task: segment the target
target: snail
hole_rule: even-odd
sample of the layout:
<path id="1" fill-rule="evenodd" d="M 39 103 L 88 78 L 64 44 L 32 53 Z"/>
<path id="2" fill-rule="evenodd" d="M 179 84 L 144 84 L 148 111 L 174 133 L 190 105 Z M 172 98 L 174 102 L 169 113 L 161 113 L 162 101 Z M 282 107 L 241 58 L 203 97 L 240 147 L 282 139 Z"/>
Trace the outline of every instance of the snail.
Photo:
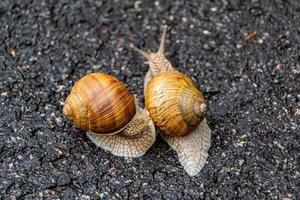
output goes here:
<path id="1" fill-rule="evenodd" d="M 139 107 L 135 96 L 130 93 L 123 83 L 116 78 L 110 75 L 102 73 L 90 73 L 81 78 L 73 87 L 70 94 L 69 94 L 64 103 L 63 112 L 66 117 L 74 123 L 75 127 L 87 132 L 87 135 L 93 143 L 105 150 L 109 151 L 116 156 L 133 157 L 141 157 L 150 148 L 155 141 L 156 136 L 154 124 L 147 111 Z"/>
<path id="2" fill-rule="evenodd" d="M 163 137 L 172 148 L 176 151 L 180 162 L 185 170 L 190 176 L 194 176 L 198 174 L 204 166 L 208 156 L 208 150 L 210 146 L 211 131 L 208 125 L 205 117 L 207 112 L 207 106 L 203 95 L 190 78 L 176 70 L 167 59 L 164 54 L 164 46 L 167 27 L 165 25 L 161 39 L 160 45 L 158 51 L 149 53 L 136 47 L 133 45 L 130 46 L 146 58 L 149 65 L 149 69 L 144 80 L 144 91 L 146 108 L 155 124 L 161 132 Z"/>

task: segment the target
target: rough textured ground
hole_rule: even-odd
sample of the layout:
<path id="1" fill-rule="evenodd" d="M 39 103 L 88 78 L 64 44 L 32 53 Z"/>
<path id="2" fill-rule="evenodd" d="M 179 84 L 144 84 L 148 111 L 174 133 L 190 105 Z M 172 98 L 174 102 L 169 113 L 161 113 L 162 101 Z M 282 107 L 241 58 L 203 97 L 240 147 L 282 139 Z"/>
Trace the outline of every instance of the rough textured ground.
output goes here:
<path id="1" fill-rule="evenodd" d="M 75 199 L 218 199 L 299 199 L 300 158 L 300 47 L 300 2 L 296 0 L 208 1 L 136 1 L 72 1 L 50 0 L 19 4 L 9 0 L 1 0 L 0 5 L 0 183 L 1 199 Z M 208 99 L 209 105 L 208 119 L 212 132 L 212 146 L 207 164 L 199 175 L 192 178 L 188 177 L 178 162 L 175 154 L 160 137 L 145 156 L 131 161 L 116 157 L 95 147 L 82 133 L 74 128 L 62 115 L 62 104 L 75 81 L 89 72 L 101 71 L 114 75 L 129 85 L 132 92 L 138 94 L 141 104 L 143 100 L 142 94 L 143 78 L 147 69 L 143 59 L 128 47 L 130 42 L 150 50 L 156 50 L 163 24 L 169 25 L 167 40 L 167 55 L 176 68 L 192 77 Z M 255 30 L 258 36 L 246 42 L 245 37 Z"/>

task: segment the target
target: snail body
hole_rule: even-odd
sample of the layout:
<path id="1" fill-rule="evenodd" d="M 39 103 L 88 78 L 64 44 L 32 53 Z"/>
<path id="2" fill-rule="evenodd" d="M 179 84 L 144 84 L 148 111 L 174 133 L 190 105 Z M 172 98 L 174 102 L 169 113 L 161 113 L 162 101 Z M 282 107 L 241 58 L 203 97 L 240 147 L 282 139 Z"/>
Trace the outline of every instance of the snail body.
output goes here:
<path id="1" fill-rule="evenodd" d="M 135 157 L 141 156 L 148 150 L 155 140 L 155 131 L 153 123 L 147 111 L 139 107 L 135 98 L 128 90 L 122 82 L 110 75 L 102 73 L 91 73 L 80 79 L 73 87 L 64 104 L 63 112 L 66 117 L 73 122 L 76 128 L 86 131 L 89 138 L 98 146 L 118 156 Z"/>
<path id="2" fill-rule="evenodd" d="M 203 95 L 190 78 L 174 69 L 173 67 L 164 54 L 164 47 L 166 31 L 166 27 L 165 26 L 161 39 L 159 50 L 156 52 L 146 52 L 132 45 L 133 48 L 144 56 L 148 61 L 149 69 L 145 77 L 144 84 L 145 105 L 151 116 L 155 124 L 162 133 L 163 137 L 167 142 L 177 153 L 180 162 L 186 171 L 191 177 L 199 173 L 203 167 L 208 157 L 208 151 L 210 144 L 211 131 L 207 124 L 205 117 L 207 112 L 207 106 Z"/>

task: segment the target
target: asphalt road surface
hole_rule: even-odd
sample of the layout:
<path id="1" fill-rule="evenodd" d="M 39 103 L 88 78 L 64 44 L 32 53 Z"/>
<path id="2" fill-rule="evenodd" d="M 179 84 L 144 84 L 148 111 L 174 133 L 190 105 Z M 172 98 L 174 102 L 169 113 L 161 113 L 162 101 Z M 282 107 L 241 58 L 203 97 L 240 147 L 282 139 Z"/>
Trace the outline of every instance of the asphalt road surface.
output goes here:
<path id="1" fill-rule="evenodd" d="M 202 1 L 68 1 L 59 0 L 41 1 L 20 1 L 0 0 L 0 199 L 198 199 L 299 199 L 300 171 L 300 42 L 300 2 L 296 0 L 264 0 L 240 1 L 236 0 Z M 112 74 L 128 85 L 131 92 L 137 94 L 141 105 L 143 105 L 143 78 L 147 70 L 144 59 L 128 47 L 130 43 L 154 52 L 158 46 L 163 24 L 168 24 L 166 47 L 167 56 L 175 68 L 191 77 L 207 98 L 209 109 L 207 118 L 212 131 L 212 142 L 207 163 L 199 175 L 191 178 L 185 172 L 177 160 L 176 155 L 160 137 L 152 148 L 141 158 L 130 160 L 113 156 L 94 145 L 62 115 L 62 105 L 72 86 L 81 77 L 90 72 L 102 72 Z"/>

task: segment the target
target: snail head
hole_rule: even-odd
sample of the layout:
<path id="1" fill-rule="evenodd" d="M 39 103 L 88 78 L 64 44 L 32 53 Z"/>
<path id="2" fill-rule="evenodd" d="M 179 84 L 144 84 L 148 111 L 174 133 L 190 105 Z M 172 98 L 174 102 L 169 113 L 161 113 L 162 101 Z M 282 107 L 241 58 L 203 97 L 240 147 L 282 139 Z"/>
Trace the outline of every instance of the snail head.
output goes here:
<path id="1" fill-rule="evenodd" d="M 147 62 L 145 63 L 149 64 L 149 68 L 153 76 L 161 72 L 170 71 L 174 71 L 174 70 L 171 64 L 164 54 L 165 38 L 166 36 L 167 26 L 164 26 L 163 30 L 163 34 L 162 34 L 159 48 L 157 52 L 147 52 L 143 50 L 136 47 L 132 44 L 129 46 L 132 48 L 136 51 L 143 55 L 147 60 Z"/>

